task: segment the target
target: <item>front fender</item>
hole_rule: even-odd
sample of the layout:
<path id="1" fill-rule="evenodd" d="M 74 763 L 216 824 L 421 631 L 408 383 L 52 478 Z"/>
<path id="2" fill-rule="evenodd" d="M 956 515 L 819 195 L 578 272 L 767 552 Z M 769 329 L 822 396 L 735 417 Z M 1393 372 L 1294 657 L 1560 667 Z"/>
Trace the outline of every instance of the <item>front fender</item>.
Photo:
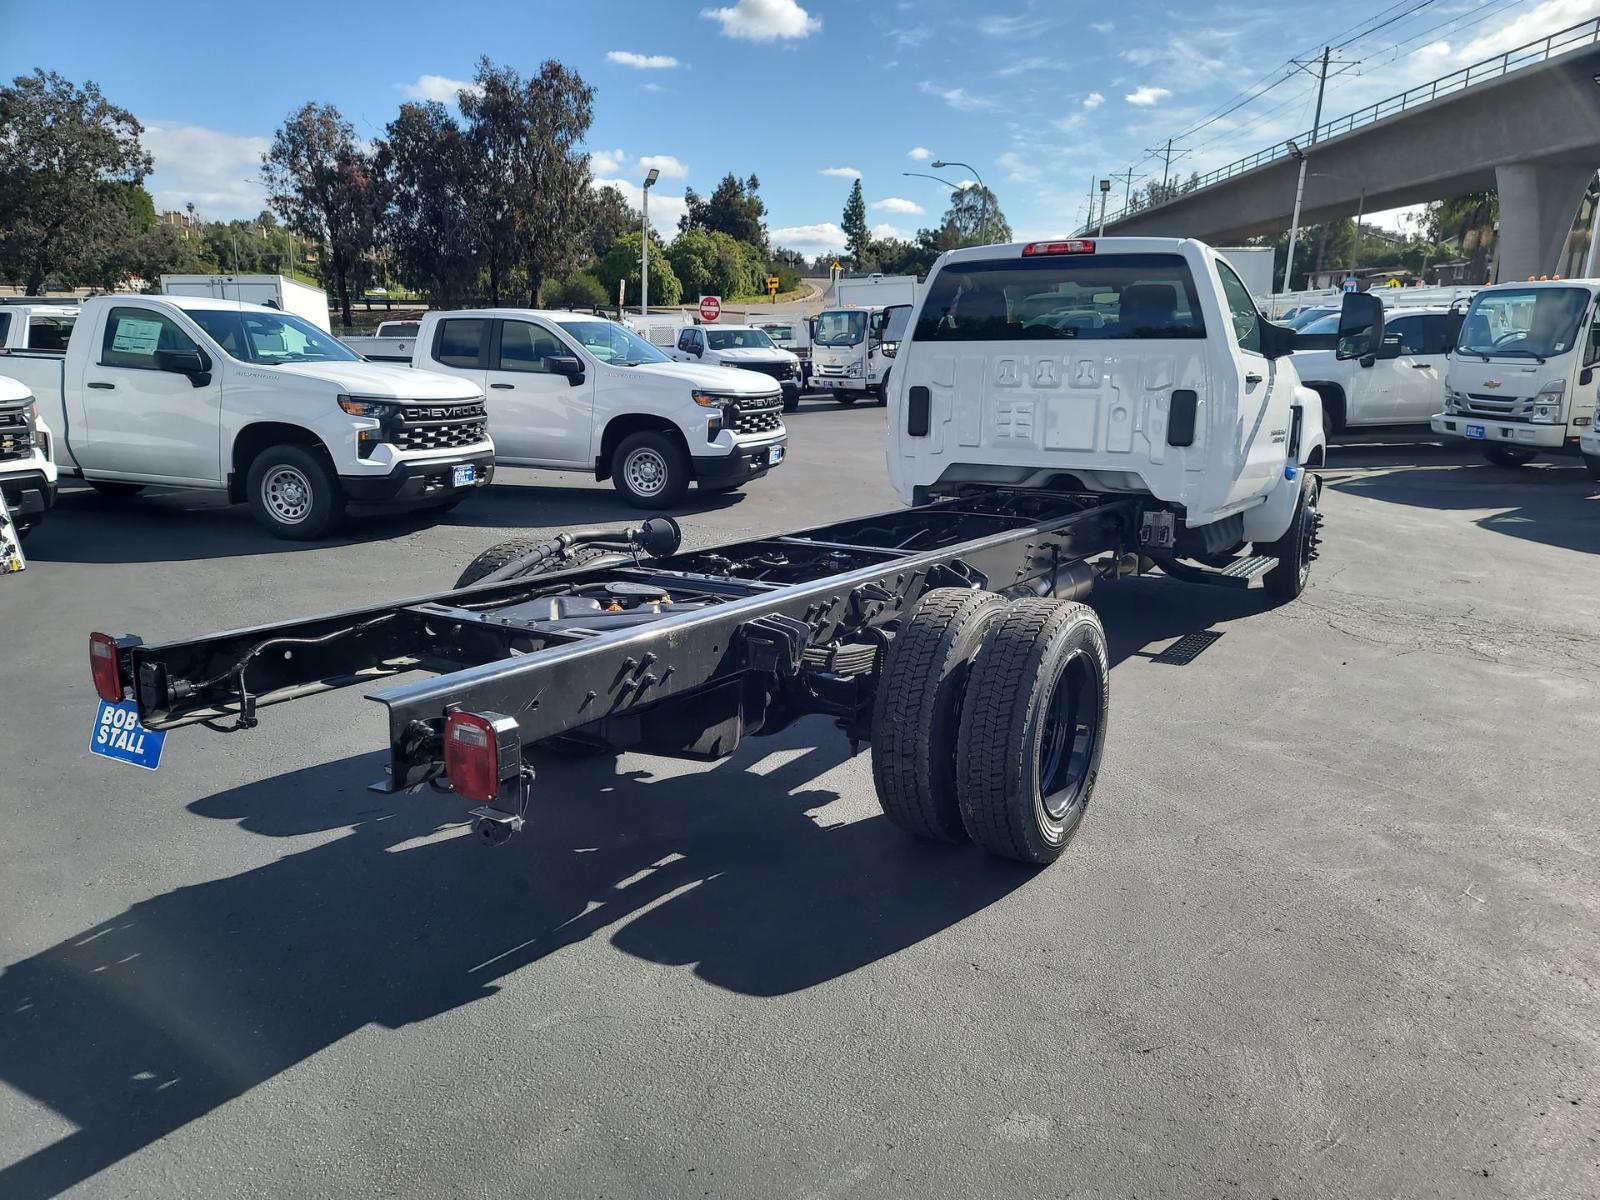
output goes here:
<path id="1" fill-rule="evenodd" d="M 1302 385 L 1296 388 L 1294 395 L 1294 404 L 1301 412 L 1297 461 L 1301 466 L 1318 467 L 1326 465 L 1327 439 L 1321 397 L 1316 391 Z"/>

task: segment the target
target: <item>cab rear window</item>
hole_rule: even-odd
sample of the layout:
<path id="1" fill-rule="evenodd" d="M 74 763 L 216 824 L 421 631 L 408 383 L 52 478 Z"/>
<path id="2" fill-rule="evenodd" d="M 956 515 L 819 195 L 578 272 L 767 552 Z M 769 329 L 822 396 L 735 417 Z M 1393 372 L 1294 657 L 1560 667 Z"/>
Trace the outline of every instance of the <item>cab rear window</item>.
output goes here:
<path id="1" fill-rule="evenodd" d="M 1205 338 L 1205 328 L 1192 275 L 1182 256 L 1163 254 L 1125 254 L 1117 255 L 1048 256 L 997 260 L 972 260 L 949 264 L 934 277 L 913 334 L 914 341 L 1125 340 Z"/>

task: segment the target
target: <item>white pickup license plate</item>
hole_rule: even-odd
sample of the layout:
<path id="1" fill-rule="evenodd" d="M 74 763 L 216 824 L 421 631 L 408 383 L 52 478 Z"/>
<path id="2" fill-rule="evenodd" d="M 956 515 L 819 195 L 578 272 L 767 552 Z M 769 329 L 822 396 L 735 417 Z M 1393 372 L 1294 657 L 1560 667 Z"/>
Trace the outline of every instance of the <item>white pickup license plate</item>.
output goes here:
<path id="1" fill-rule="evenodd" d="M 1464 429 L 1465 435 L 1468 439 L 1482 440 L 1486 438 L 1486 431 L 1484 425 L 1472 424 L 1466 424 Z"/>
<path id="2" fill-rule="evenodd" d="M 781 446 L 770 447 L 768 460 L 770 466 L 775 466 L 781 463 L 784 459 L 786 447 Z"/>
<path id="3" fill-rule="evenodd" d="M 476 481 L 475 465 L 471 464 L 457 465 L 452 468 L 452 486 L 457 487 L 472 486 Z"/>

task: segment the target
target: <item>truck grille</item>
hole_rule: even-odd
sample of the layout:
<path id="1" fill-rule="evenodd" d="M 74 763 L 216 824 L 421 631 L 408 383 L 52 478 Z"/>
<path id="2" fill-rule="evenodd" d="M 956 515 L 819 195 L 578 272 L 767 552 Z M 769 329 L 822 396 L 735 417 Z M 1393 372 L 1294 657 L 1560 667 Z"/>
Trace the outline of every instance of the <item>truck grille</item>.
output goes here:
<path id="1" fill-rule="evenodd" d="M 33 451 L 32 431 L 21 407 L 0 411 L 0 461 L 27 458 Z"/>
<path id="2" fill-rule="evenodd" d="M 781 416 L 781 400 L 775 396 L 741 403 L 734 408 L 732 428 L 736 434 L 758 434 L 781 431 L 783 427 Z"/>
<path id="3" fill-rule="evenodd" d="M 1460 404 L 1460 409 L 1464 414 L 1516 421 L 1524 421 L 1528 419 L 1524 409 L 1525 401 L 1520 397 L 1491 394 L 1467 393 L 1465 403 Z"/>
<path id="4" fill-rule="evenodd" d="M 391 440 L 401 450 L 423 451 L 451 449 L 473 445 L 486 440 L 487 417 L 485 404 L 480 400 L 468 403 L 406 406 L 393 429 Z"/>
<path id="5" fill-rule="evenodd" d="M 791 363 L 785 362 L 775 362 L 771 363 L 738 363 L 741 369 L 754 371 L 781 381 L 795 377 L 795 373 Z"/>
<path id="6" fill-rule="evenodd" d="M 846 372 L 846 365 L 841 363 L 815 363 L 813 369 L 814 374 L 826 376 L 844 376 Z"/>

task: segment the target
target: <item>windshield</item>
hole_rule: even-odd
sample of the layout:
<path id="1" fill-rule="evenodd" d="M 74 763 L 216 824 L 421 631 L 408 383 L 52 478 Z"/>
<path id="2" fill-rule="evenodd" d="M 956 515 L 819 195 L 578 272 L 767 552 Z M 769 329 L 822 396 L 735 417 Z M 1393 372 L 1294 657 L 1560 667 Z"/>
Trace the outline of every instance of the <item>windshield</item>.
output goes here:
<path id="1" fill-rule="evenodd" d="M 1204 338 L 1205 330 L 1191 273 L 1183 257 L 1171 254 L 1113 254 L 960 261 L 947 266 L 933 279 L 914 331 L 915 341 L 997 341 L 1049 339 L 1104 340 Z"/>
<path id="2" fill-rule="evenodd" d="M 1303 325 L 1293 326 L 1301 333 L 1308 336 L 1321 335 L 1335 335 L 1338 331 L 1340 320 L 1340 315 L 1337 311 L 1319 316 Z"/>
<path id="3" fill-rule="evenodd" d="M 1579 340 L 1579 323 L 1589 302 L 1588 290 L 1576 288 L 1523 288 L 1480 292 L 1472 301 L 1457 341 L 1457 349 L 1473 355 L 1528 358 L 1546 358 L 1570 352 Z"/>
<path id="4" fill-rule="evenodd" d="M 634 366 L 646 363 L 661 363 L 670 361 L 666 355 L 625 327 L 614 322 L 594 319 L 556 321 L 557 326 L 580 342 L 589 352 L 602 362 L 622 366 Z"/>
<path id="5" fill-rule="evenodd" d="M 776 349 L 772 339 L 760 329 L 719 329 L 711 328 L 706 331 L 709 347 L 713 350 L 722 350 L 748 348 L 763 349 Z"/>
<path id="6" fill-rule="evenodd" d="M 783 325 L 764 325 L 760 327 L 776 344 L 794 341 L 794 331 L 791 326 Z"/>
<path id="7" fill-rule="evenodd" d="M 188 315 L 210 335 L 228 355 L 241 361 L 270 365 L 289 363 L 362 361 L 359 356 L 332 337 L 299 317 L 284 313 L 213 309 L 188 310 Z"/>
<path id="8" fill-rule="evenodd" d="M 866 337 L 867 315 L 861 310 L 823 312 L 817 319 L 815 340 L 816 345 L 835 347 L 852 346 L 860 343 Z"/>

